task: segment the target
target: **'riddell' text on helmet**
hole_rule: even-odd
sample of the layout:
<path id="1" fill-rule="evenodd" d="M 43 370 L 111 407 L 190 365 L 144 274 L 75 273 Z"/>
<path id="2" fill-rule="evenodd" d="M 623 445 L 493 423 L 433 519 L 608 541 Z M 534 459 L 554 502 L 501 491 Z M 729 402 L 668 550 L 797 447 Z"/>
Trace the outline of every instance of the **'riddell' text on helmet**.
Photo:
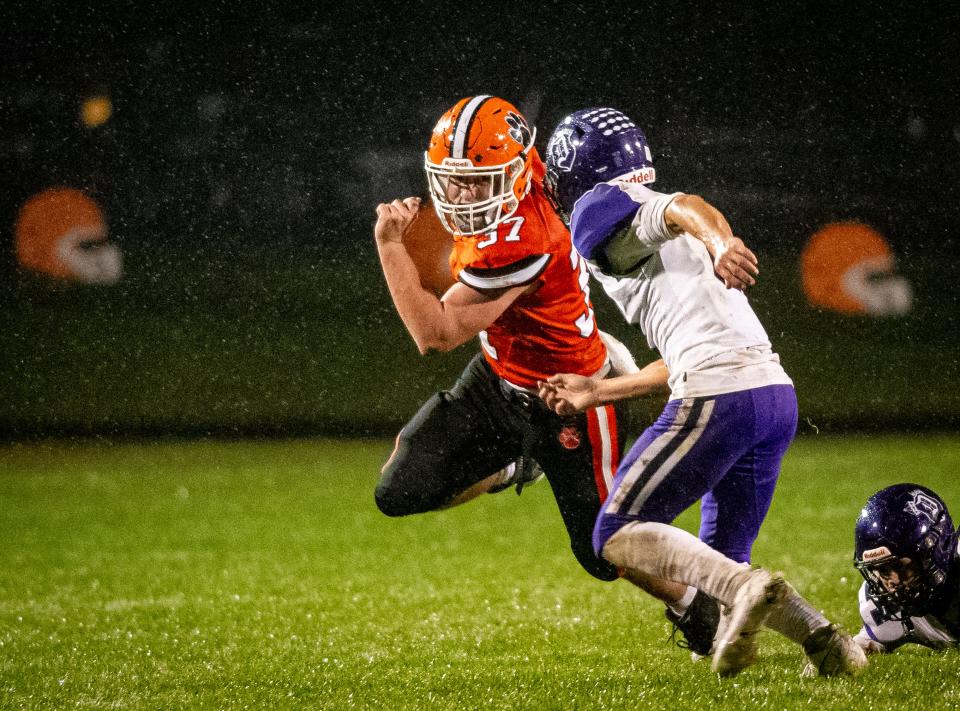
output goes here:
<path id="1" fill-rule="evenodd" d="M 592 108 L 574 112 L 562 120 L 549 139 L 545 161 L 547 173 L 544 186 L 563 218 L 569 223 L 577 200 L 597 184 L 614 180 L 630 183 L 653 183 L 656 177 L 650 149 L 645 134 L 631 119 L 616 109 L 608 108 Z"/>
<path id="2" fill-rule="evenodd" d="M 533 170 L 531 156 L 535 135 L 520 112 L 510 102 L 488 95 L 462 98 L 440 118 L 433 131 L 429 147 L 425 154 L 425 165 L 431 197 L 441 223 L 453 234 L 471 235 L 490 231 L 512 215 L 530 188 Z"/>
<path id="3" fill-rule="evenodd" d="M 854 564 L 866 580 L 868 594 L 885 616 L 892 619 L 929 614 L 936 607 L 955 563 L 957 543 L 957 535 L 945 503 L 934 491 L 920 485 L 905 483 L 881 489 L 867 501 L 856 522 Z"/>

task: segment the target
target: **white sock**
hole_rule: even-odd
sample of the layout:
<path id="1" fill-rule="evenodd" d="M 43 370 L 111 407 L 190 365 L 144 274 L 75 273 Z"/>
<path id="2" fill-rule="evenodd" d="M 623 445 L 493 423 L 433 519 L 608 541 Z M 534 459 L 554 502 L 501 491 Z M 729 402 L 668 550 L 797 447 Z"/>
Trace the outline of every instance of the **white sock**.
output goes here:
<path id="1" fill-rule="evenodd" d="M 603 557 L 616 566 L 633 569 L 654 577 L 686 584 L 703 591 L 725 605 L 732 605 L 737 591 L 750 578 L 752 571 L 711 548 L 690 533 L 666 524 L 646 522 L 632 522 L 617 531 L 607 542 L 602 551 Z"/>
<path id="2" fill-rule="evenodd" d="M 516 470 L 517 463 L 515 461 L 510 463 L 505 467 L 497 472 L 496 472 L 499 476 L 492 486 L 501 486 L 507 483 L 513 477 Z"/>
<path id="3" fill-rule="evenodd" d="M 697 593 L 697 589 L 689 585 L 681 599 L 674 603 L 672 603 L 668 606 L 673 612 L 679 616 L 682 616 L 688 609 Z"/>
<path id="4" fill-rule="evenodd" d="M 787 595 L 782 604 L 774 607 L 764 624 L 796 643 L 803 644 L 812 632 L 829 624 L 829 620 L 800 595 L 793 587 L 789 586 Z"/>

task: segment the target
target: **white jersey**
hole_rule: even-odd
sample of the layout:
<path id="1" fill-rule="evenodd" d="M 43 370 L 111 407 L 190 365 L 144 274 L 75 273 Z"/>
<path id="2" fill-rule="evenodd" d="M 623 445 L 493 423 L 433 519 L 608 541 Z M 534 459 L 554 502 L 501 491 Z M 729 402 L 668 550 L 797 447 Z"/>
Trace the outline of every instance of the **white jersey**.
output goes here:
<path id="1" fill-rule="evenodd" d="M 778 361 L 766 333 L 742 291 L 727 289 L 714 273 L 712 260 L 704 244 L 688 234 L 674 235 L 665 224 L 664 210 L 679 193 L 669 195 L 656 192 L 642 185 L 614 181 L 598 185 L 577 202 L 570 227 L 576 247 L 587 260 L 593 274 L 630 323 L 640 326 L 650 346 L 659 352 L 671 374 L 669 384 L 673 398 L 716 395 L 776 384 L 793 384 Z"/>
<path id="2" fill-rule="evenodd" d="M 890 651 L 906 643 L 914 643 L 937 649 L 941 649 L 957 645 L 958 641 L 948 630 L 943 623 L 934 616 L 910 617 L 908 625 L 898 620 L 885 619 L 867 593 L 867 586 L 865 582 L 859 590 L 859 607 L 863 625 L 855 640 L 864 648 L 871 642 L 881 645 L 881 651 Z"/>

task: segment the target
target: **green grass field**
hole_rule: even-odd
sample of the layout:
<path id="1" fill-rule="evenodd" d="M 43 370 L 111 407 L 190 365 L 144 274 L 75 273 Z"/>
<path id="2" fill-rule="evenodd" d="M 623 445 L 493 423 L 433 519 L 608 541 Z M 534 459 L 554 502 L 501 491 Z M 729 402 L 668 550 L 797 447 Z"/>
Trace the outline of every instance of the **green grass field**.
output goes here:
<path id="1" fill-rule="evenodd" d="M 627 583 L 596 583 L 576 566 L 546 484 L 483 498 L 459 509 L 407 519 L 384 518 L 373 505 L 372 490 L 389 441 L 304 441 L 123 443 L 50 441 L 0 445 L 0 708 L 376 708 L 380 709 L 765 708 L 896 708 L 911 699 L 928 699 L 936 708 L 959 707 L 958 653 L 907 649 L 877 660 L 860 679 L 802 680 L 800 651 L 764 632 L 759 663 L 733 680 L 721 680 L 667 641 L 669 629 L 657 604 L 642 598 Z M 755 548 L 755 561 L 783 570 L 799 589 L 833 618 L 851 627 L 858 625 L 855 598 L 860 578 L 850 564 L 852 525 L 861 504 L 876 488 L 905 479 L 930 485 L 960 512 L 960 437 L 804 438 L 789 453 L 774 505 Z M 693 528 L 695 511 L 679 522 Z"/>

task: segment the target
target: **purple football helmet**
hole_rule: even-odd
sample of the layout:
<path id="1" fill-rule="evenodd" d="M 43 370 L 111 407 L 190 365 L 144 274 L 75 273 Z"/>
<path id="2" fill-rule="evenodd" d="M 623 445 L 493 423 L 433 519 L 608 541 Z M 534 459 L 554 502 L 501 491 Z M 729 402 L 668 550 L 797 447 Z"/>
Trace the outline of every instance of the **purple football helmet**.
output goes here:
<path id="1" fill-rule="evenodd" d="M 866 580 L 870 597 L 887 618 L 898 619 L 929 614 L 937 604 L 951 574 L 957 554 L 957 535 L 945 503 L 934 491 L 919 485 L 904 483 L 881 489 L 867 501 L 856 522 L 854 564 Z"/>
<path id="2" fill-rule="evenodd" d="M 569 223 L 576 201 L 597 184 L 617 178 L 643 184 L 655 182 L 655 174 L 651 153 L 645 134 L 631 119 L 616 109 L 608 108 L 591 108 L 574 112 L 563 119 L 555 129 L 548 142 L 545 161 L 547 173 L 544 186 L 561 216 Z"/>

